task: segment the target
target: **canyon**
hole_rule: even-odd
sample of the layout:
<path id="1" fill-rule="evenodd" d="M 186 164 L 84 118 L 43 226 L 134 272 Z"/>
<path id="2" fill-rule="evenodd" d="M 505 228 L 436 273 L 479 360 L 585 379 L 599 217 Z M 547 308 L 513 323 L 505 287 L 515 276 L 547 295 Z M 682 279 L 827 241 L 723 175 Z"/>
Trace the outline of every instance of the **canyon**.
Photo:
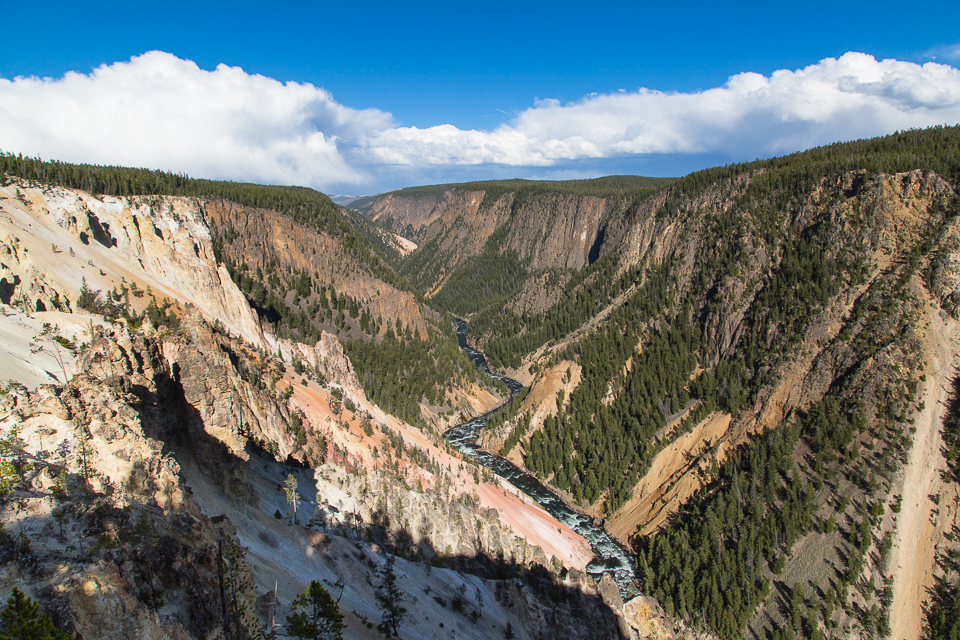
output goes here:
<path id="1" fill-rule="evenodd" d="M 262 323 L 222 264 L 216 263 L 209 221 L 225 205 L 192 198 L 100 198 L 62 188 L 14 183 L 0 190 L 0 233 L 6 249 L 3 257 L 5 385 L 2 425 L 17 432 L 24 450 L 46 454 L 31 459 L 27 488 L 12 496 L 17 508 L 6 528 L 35 543 L 4 569 L 4 585 L 21 584 L 27 566 L 33 572 L 29 592 L 59 606 L 59 622 L 85 637 L 205 637 L 224 623 L 216 604 L 215 546 L 228 544 L 246 618 L 230 623 L 251 626 L 278 584 L 271 620 L 279 618 L 311 580 L 343 581 L 342 604 L 350 637 L 378 637 L 373 582 L 385 548 L 400 555 L 401 585 L 417 605 L 419 615 L 404 626 L 404 637 L 428 637 L 455 631 L 459 637 L 489 638 L 510 621 L 519 638 L 564 626 L 574 638 L 588 629 L 630 629 L 617 589 L 596 583 L 583 571 L 593 555 L 586 541 L 508 484 L 479 469 L 432 432 L 410 426 L 370 402 L 337 338 L 325 332 L 314 346 L 281 339 Z M 147 317 L 138 329 L 107 321 L 78 307 L 83 288 L 125 296 L 134 314 L 155 303 L 176 312 L 176 323 L 154 325 Z M 290 509 L 279 486 L 292 473 L 303 498 L 297 526 L 274 516 Z M 477 599 L 478 621 L 448 608 L 465 586 Z M 491 409 L 496 397 L 476 389 L 468 412 Z M 38 336 L 47 324 L 75 348 L 65 346 Z M 151 556 L 153 576 L 139 574 L 138 557 Z M 66 497 L 55 499 L 64 472 L 70 478 Z M 323 531 L 302 527 L 311 518 L 323 518 Z M 48 454 L 57 443 L 64 455 L 53 462 Z M 524 575 L 528 578 L 490 580 L 494 575 Z M 294 372 L 294 359 L 307 375 Z"/>
<path id="2" fill-rule="evenodd" d="M 308 190 L 184 181 L 175 195 L 94 194 L 15 166 L 0 189 L 1 423 L 5 447 L 1 589 L 22 585 L 57 625 L 78 637 L 253 637 L 280 629 L 296 597 L 316 580 L 336 599 L 350 638 L 384 638 L 376 590 L 388 564 L 395 568 L 408 615 L 398 631 L 402 638 L 505 637 L 532 638 L 920 638 L 933 603 L 928 595 L 957 589 L 950 558 L 960 551 L 954 425 L 960 259 L 958 129 L 941 128 L 825 147 L 783 158 L 715 168 L 672 180 L 622 176 L 554 183 L 519 180 L 412 188 L 354 200 L 351 212 Z"/>

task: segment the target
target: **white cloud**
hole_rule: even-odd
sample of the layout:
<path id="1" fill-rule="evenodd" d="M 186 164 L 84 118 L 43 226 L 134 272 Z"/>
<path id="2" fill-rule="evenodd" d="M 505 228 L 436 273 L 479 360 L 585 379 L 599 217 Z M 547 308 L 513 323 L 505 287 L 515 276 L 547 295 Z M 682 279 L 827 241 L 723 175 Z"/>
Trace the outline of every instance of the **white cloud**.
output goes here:
<path id="1" fill-rule="evenodd" d="M 309 84 L 285 83 L 221 64 L 213 72 L 200 69 L 196 64 L 156 50 L 133 58 L 129 61 L 101 66 L 88 75 L 70 72 L 60 79 L 34 78 L 0 79 L 0 148 L 72 161 L 154 167 L 186 172 L 198 176 L 322 186 L 337 183 L 357 183 L 365 179 L 362 169 L 346 162 L 338 146 L 344 141 L 362 144 L 367 133 L 390 125 L 390 115 L 376 110 L 356 110 L 337 104 L 327 92 Z"/>
<path id="2" fill-rule="evenodd" d="M 459 130 L 447 125 L 441 127 L 387 129 L 372 138 L 370 152 L 379 161 L 403 164 L 442 163 L 488 163 L 543 166 L 566 160 L 613 157 L 627 154 L 720 152 L 745 157 L 788 152 L 830 142 L 872 136 L 907 128 L 960 123 L 960 70 L 934 62 L 922 65 L 894 60 L 878 61 L 871 56 L 853 52 L 794 71 L 778 70 L 769 77 L 747 72 L 732 76 L 724 86 L 696 93 L 664 93 L 643 88 L 635 92 L 591 95 L 574 104 L 562 105 L 558 101 L 542 100 L 522 113 L 512 122 L 489 133 Z"/>
<path id="3" fill-rule="evenodd" d="M 768 76 L 747 72 L 732 76 L 723 86 L 695 93 L 668 93 L 647 89 L 591 95 L 568 105 L 553 99 L 533 100 L 532 106 L 493 131 L 463 130 L 447 123 L 425 128 L 395 126 L 389 113 L 375 109 L 357 110 L 338 104 L 327 91 L 309 84 L 285 83 L 223 65 L 209 72 L 167 53 L 151 52 L 124 62 L 102 66 L 88 75 L 70 73 L 59 79 L 18 78 L 0 81 L 0 148 L 67 160 L 158 167 L 199 176 L 326 187 L 379 182 L 403 172 L 483 165 L 505 167 L 553 167 L 562 171 L 572 162 L 593 159 L 627 158 L 652 154 L 716 154 L 744 158 L 789 152 L 829 142 L 878 135 L 902 129 L 960 122 L 960 69 L 932 62 L 921 65 L 852 52 L 797 70 L 779 70 Z"/>

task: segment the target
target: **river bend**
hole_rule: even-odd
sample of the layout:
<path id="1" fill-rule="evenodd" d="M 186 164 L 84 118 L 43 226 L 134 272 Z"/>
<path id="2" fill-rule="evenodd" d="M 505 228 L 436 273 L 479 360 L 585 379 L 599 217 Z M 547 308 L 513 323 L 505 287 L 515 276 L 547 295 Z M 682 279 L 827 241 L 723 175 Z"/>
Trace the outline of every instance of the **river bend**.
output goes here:
<path id="1" fill-rule="evenodd" d="M 588 541 L 595 555 L 594 559 L 587 567 L 587 572 L 598 581 L 603 574 L 609 574 L 619 588 L 622 596 L 629 597 L 635 595 L 635 564 L 627 551 L 600 526 L 595 525 L 591 518 L 572 509 L 565 502 L 533 476 L 502 457 L 483 450 L 477 444 L 478 434 L 486 425 L 489 416 L 502 409 L 504 404 L 491 411 L 450 429 L 445 434 L 445 438 L 458 450 L 493 471 L 532 498 L 555 518 L 581 535 Z M 491 371 L 482 353 L 470 347 L 466 340 L 466 321 L 458 318 L 455 323 L 459 345 L 485 374 L 506 384 L 512 395 L 524 388 L 518 381 Z"/>

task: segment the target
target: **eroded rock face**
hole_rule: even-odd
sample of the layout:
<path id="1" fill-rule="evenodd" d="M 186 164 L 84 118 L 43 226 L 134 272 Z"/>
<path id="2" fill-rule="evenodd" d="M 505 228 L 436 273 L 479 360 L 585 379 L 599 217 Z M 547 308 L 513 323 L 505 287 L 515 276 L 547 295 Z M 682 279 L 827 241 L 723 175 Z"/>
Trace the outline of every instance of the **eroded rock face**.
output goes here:
<path id="1" fill-rule="evenodd" d="M 70 304 L 64 287 L 60 284 L 52 281 L 45 275 L 44 264 L 35 262 L 29 248 L 23 245 L 17 236 L 10 234 L 0 240 L 0 302 L 9 305 L 26 312 L 55 310 L 60 311 L 71 311 Z"/>
<path id="2" fill-rule="evenodd" d="M 334 335 L 324 331 L 321 335 L 321 339 L 312 346 L 285 340 L 280 340 L 280 348 L 286 359 L 292 360 L 297 358 L 312 369 L 317 369 L 328 381 L 338 385 L 349 391 L 359 398 L 364 397 L 364 392 L 351 363 L 344 351 L 342 345 Z"/>
<path id="3" fill-rule="evenodd" d="M 103 566 L 89 566 L 65 582 L 55 586 L 55 592 L 66 600 L 72 613 L 73 625 L 84 637 L 111 638 L 124 638 L 135 637 L 147 640 L 191 640 L 195 637 L 179 622 L 162 622 L 157 615 L 136 598 L 124 581 L 116 565 L 107 564 Z"/>
<path id="4" fill-rule="evenodd" d="M 550 598 L 544 599 L 542 594 L 537 594 L 537 586 L 508 581 L 497 588 L 497 600 L 518 617 L 527 633 L 533 638 L 606 638 L 611 640 L 631 637 L 623 634 L 616 616 L 604 603 L 593 584 L 578 584 L 577 575 L 565 586 L 555 587 L 550 597 L 566 601 L 567 606 L 551 606 Z M 573 610 L 578 615 L 570 615 Z"/>
<path id="5" fill-rule="evenodd" d="M 106 292 L 136 283 L 141 290 L 149 287 L 155 295 L 195 305 L 210 318 L 218 318 L 225 326 L 252 344 L 265 344 L 259 321 L 223 266 L 216 261 L 204 206 L 200 199 L 174 196 L 96 197 L 84 192 L 56 187 L 27 187 L 16 183 L 0 188 L 0 208 L 6 216 L 0 220 L 0 297 L 6 304 L 18 300 L 30 310 L 73 310 L 84 280 L 89 288 Z M 132 302 L 143 307 L 148 301 Z"/>
<path id="6" fill-rule="evenodd" d="M 439 193 L 416 195 L 411 197 L 404 194 L 389 193 L 375 199 L 366 207 L 365 214 L 382 226 L 419 242 L 422 238 L 423 231 L 429 224 L 443 213 L 454 194 L 455 190 L 451 188 Z"/>
<path id="7" fill-rule="evenodd" d="M 4 548 L 5 564 L 0 570 L 0 590 L 16 585 L 42 601 L 58 625 L 85 638 L 169 638 L 184 639 L 207 637 L 222 626 L 218 606 L 217 548 L 236 549 L 235 532 L 227 522 L 215 524 L 194 504 L 168 442 L 162 439 L 180 429 L 174 387 L 155 344 L 118 326 L 110 330 L 98 329 L 81 361 L 84 370 L 62 388 L 43 386 L 32 392 L 17 387 L 0 396 L 0 428 L 17 430 L 29 455 L 23 485 L 5 498 L 18 506 L 2 512 L 5 527 L 31 541 L 27 547 Z M 245 584 L 251 580 L 245 565 L 236 561 L 227 572 Z"/>
<path id="8" fill-rule="evenodd" d="M 450 558 L 461 558 L 466 565 L 476 558 L 494 559 L 516 566 L 538 565 L 546 570 L 552 568 L 553 564 L 540 547 L 534 546 L 500 523 L 497 510 L 482 508 L 476 499 L 468 494 L 456 494 L 441 486 L 432 493 L 420 493 L 407 489 L 391 476 L 377 471 L 346 479 L 343 486 L 355 494 L 369 496 L 356 507 L 364 522 L 373 523 L 384 528 L 385 533 L 402 547 L 409 546 L 421 560 L 429 560 L 438 555 Z"/>
<path id="9" fill-rule="evenodd" d="M 555 267 L 578 269 L 588 263 L 591 250 L 598 241 L 602 242 L 600 222 L 604 215 L 620 204 L 617 199 L 557 193 L 542 193 L 535 197 L 518 200 L 514 191 L 494 196 L 483 190 L 450 189 L 442 193 L 424 195 L 399 192 L 385 194 L 370 204 L 366 212 L 368 216 L 397 233 L 406 234 L 422 245 L 434 239 L 440 251 L 453 257 L 444 264 L 449 266 L 458 264 L 469 256 L 479 253 L 487 239 L 501 224 L 507 223 L 512 228 L 506 236 L 507 247 L 518 251 L 522 258 L 530 258 L 532 269 Z"/>
<path id="10" fill-rule="evenodd" d="M 436 293 L 453 272 L 467 260 L 481 253 L 494 232 L 505 227 L 506 231 L 496 251 L 515 253 L 531 271 L 580 269 L 597 259 L 605 242 L 604 220 L 624 211 L 629 201 L 616 197 L 599 197 L 547 192 L 531 197 L 518 196 L 516 192 L 496 193 L 458 188 L 430 195 L 397 192 L 376 198 L 367 208 L 366 214 L 393 231 L 418 241 L 424 273 L 438 274 L 438 281 L 420 283 Z M 548 308 L 562 291 L 566 278 L 558 271 L 559 280 L 536 276 L 521 284 L 521 291 L 511 304 L 513 310 L 535 312 Z"/>
<path id="11" fill-rule="evenodd" d="M 624 625 L 620 628 L 632 639 L 641 640 L 645 639 L 666 640 L 671 640 L 676 637 L 673 628 L 673 623 L 664 613 L 662 609 L 654 599 L 644 596 L 638 596 L 623 604 L 619 612 Z"/>

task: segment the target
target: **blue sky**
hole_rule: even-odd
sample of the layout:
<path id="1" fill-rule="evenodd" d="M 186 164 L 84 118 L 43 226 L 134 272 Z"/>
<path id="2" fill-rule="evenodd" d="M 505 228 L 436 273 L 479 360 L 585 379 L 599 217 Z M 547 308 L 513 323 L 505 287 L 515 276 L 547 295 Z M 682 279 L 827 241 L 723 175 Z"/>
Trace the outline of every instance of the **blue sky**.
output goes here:
<path id="1" fill-rule="evenodd" d="M 714 164 L 781 153 L 816 144 L 960 119 L 960 2 L 931 1 L 914 10 L 899 2 L 717 3 L 415 3 L 387 2 L 298 4 L 170 2 L 164 3 L 2 3 L 7 28 L 0 44 L 0 148 L 75 161 L 133 163 L 210 177 L 306 184 L 331 192 L 373 192 L 407 184 L 501 177 L 574 177 L 612 173 L 671 175 Z M 68 71 L 86 76 L 87 82 L 66 82 Z M 811 109 L 797 109 L 796 102 L 813 95 Z M 15 81 L 16 76 L 38 76 L 49 81 Z M 848 52 L 866 53 L 873 61 L 847 56 Z"/>

